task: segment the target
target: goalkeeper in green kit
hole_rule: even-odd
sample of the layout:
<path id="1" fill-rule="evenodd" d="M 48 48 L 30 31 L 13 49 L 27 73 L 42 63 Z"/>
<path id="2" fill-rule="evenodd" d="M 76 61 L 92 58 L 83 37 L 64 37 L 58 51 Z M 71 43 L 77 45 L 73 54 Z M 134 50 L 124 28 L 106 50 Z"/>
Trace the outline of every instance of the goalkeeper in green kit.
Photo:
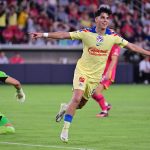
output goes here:
<path id="1" fill-rule="evenodd" d="M 0 71 L 0 81 L 6 84 L 8 84 L 13 85 L 16 89 L 16 94 L 15 94 L 18 101 L 20 102 L 24 102 L 25 100 L 25 95 L 21 86 L 20 82 L 17 80 L 9 76 L 4 72 Z M 13 126 L 6 117 L 6 116 L 1 113 L 0 114 L 0 134 L 13 133 L 15 132 L 15 128 Z"/>

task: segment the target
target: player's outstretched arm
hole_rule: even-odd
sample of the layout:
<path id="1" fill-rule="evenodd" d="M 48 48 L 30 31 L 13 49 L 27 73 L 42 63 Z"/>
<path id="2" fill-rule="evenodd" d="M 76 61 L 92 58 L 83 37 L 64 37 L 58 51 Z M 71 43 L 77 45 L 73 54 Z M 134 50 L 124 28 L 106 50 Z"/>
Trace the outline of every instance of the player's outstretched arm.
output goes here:
<path id="1" fill-rule="evenodd" d="M 16 79 L 9 76 L 5 81 L 6 84 L 10 84 L 14 86 L 16 88 L 16 92 L 15 96 L 19 102 L 24 102 L 25 100 L 25 95 L 22 88 L 21 83 L 17 80 Z"/>
<path id="2" fill-rule="evenodd" d="M 31 39 L 44 38 L 42 37 L 46 38 L 59 39 L 71 39 L 71 37 L 69 33 L 70 32 L 52 32 L 46 33 L 36 32 L 32 32 L 34 33 L 29 33 L 29 34 L 31 38 Z"/>
<path id="3" fill-rule="evenodd" d="M 128 43 L 125 47 L 126 47 L 131 50 L 135 52 L 137 52 L 145 55 L 149 55 L 150 57 L 150 49 L 149 51 L 142 48 L 132 43 Z"/>

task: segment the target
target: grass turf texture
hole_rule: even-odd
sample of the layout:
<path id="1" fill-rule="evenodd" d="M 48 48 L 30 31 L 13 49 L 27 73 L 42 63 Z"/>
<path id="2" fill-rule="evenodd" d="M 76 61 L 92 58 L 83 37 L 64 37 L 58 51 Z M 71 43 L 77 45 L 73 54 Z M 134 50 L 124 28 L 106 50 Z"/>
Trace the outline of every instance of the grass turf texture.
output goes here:
<path id="1" fill-rule="evenodd" d="M 62 128 L 63 122 L 59 123 L 55 123 L 55 116 L 58 111 L 61 102 L 68 102 L 70 99 L 72 94 L 70 85 L 24 85 L 24 90 L 26 94 L 26 101 L 22 104 L 17 102 L 13 96 L 15 92 L 14 88 L 10 86 L 0 86 L 0 112 L 4 113 L 11 121 L 16 129 L 16 133 L 11 135 L 0 135 L 0 150 L 21 150 L 19 149 L 27 150 L 64 150 L 76 148 L 84 148 L 102 150 L 150 150 L 150 86 L 138 85 L 114 85 L 108 90 L 104 92 L 105 96 L 112 105 L 113 107 L 108 118 L 99 119 L 94 116 L 100 111 L 98 106 L 95 101 L 91 100 L 86 105 L 82 110 L 78 110 L 71 126 L 70 130 L 69 143 L 65 144 L 61 142 L 59 136 Z M 1 142 L 21 143 L 28 144 L 40 145 L 51 146 L 49 147 L 35 147 L 23 145 L 14 145 L 2 144 Z M 57 147 L 50 147 L 55 146 Z"/>

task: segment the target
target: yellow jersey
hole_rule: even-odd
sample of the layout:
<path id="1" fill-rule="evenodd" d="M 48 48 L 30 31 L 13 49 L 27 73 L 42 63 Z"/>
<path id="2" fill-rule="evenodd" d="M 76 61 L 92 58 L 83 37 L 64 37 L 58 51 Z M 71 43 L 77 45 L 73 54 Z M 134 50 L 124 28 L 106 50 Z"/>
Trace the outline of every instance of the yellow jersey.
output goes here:
<path id="1" fill-rule="evenodd" d="M 78 61 L 76 67 L 76 71 L 81 73 L 81 74 L 85 75 L 90 78 L 94 80 L 92 81 L 99 80 L 100 80 L 104 71 L 109 54 L 113 45 L 116 44 L 122 47 L 126 46 L 128 43 L 129 42 L 119 36 L 114 32 L 112 32 L 108 27 L 106 30 L 105 34 L 102 36 L 97 33 L 96 32 L 96 27 L 91 27 L 93 28 L 88 28 L 80 30 L 74 32 L 70 32 L 71 39 L 73 40 L 78 39 L 78 40 L 82 40 L 83 48 L 83 52 L 81 57 Z"/>
<path id="2" fill-rule="evenodd" d="M 6 13 L 4 13 L 4 14 L 0 16 L 0 27 L 6 27 Z"/>
<path id="3" fill-rule="evenodd" d="M 9 26 L 13 26 L 17 25 L 17 14 L 15 12 L 14 14 L 10 15 L 8 19 Z"/>

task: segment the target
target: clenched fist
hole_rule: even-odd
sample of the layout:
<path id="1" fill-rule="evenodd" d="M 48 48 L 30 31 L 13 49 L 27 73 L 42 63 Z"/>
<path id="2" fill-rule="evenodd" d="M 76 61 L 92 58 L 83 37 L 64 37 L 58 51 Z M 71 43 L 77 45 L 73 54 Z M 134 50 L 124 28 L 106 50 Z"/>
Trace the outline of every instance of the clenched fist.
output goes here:
<path id="1" fill-rule="evenodd" d="M 43 33 L 37 32 L 32 32 L 34 33 L 29 33 L 29 34 L 32 40 L 33 39 L 42 38 L 43 37 Z"/>

